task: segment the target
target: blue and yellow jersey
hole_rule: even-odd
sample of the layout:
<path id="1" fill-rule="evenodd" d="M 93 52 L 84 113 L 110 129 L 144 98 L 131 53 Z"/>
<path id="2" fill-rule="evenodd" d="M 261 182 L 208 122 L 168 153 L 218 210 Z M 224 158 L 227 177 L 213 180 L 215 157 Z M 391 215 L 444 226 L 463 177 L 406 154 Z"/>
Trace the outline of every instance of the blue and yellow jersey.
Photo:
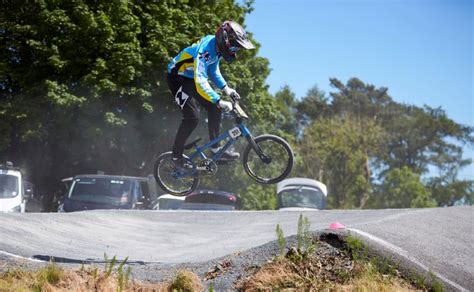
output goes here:
<path id="1" fill-rule="evenodd" d="M 209 84 L 209 78 L 220 90 L 226 86 L 226 82 L 219 70 L 219 64 L 221 56 L 217 53 L 215 35 L 208 35 L 200 40 L 200 41 L 184 49 L 168 64 L 168 73 L 178 74 L 179 75 L 187 78 L 194 79 L 197 91 L 203 98 L 213 103 L 217 103 L 220 97 Z"/>

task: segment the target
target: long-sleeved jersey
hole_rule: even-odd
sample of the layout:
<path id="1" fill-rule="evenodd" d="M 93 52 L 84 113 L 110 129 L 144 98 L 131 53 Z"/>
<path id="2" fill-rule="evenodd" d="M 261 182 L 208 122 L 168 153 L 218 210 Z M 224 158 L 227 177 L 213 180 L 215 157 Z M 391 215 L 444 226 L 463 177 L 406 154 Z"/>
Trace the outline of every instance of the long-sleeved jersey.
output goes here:
<path id="1" fill-rule="evenodd" d="M 214 35 L 209 35 L 204 37 L 198 42 L 182 50 L 168 65 L 168 73 L 178 74 L 179 75 L 187 78 L 194 79 L 195 85 L 198 93 L 207 100 L 213 103 L 217 103 L 220 97 L 213 89 L 210 85 L 208 79 L 210 79 L 219 89 L 223 89 L 227 84 L 219 70 L 219 62 L 221 58 L 216 49 L 216 41 Z"/>

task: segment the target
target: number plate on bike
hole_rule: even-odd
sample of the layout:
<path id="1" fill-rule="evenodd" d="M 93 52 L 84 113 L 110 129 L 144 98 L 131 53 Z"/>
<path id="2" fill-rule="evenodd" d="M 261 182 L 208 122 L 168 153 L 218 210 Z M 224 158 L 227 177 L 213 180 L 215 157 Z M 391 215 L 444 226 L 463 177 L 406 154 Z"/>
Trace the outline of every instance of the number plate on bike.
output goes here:
<path id="1" fill-rule="evenodd" d="M 239 127 L 234 127 L 236 128 L 233 128 L 228 132 L 231 138 L 234 139 L 235 139 L 241 135 L 242 135 L 242 133 Z"/>

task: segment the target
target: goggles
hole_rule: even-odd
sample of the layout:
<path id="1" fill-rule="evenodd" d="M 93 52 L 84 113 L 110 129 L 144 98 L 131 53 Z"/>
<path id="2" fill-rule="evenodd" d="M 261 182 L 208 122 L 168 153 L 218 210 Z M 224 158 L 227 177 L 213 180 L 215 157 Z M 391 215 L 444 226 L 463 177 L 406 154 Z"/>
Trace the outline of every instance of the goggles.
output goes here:
<path id="1" fill-rule="evenodd" d="M 236 46 L 232 46 L 228 48 L 228 51 L 233 54 L 234 54 L 240 50 L 241 48 Z"/>

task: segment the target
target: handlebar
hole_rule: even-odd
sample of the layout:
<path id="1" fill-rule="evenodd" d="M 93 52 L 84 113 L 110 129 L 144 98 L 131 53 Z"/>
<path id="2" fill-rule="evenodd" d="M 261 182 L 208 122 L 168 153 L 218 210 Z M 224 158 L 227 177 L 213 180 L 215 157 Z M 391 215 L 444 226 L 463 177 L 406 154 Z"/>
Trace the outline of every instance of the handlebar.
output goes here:
<path id="1" fill-rule="evenodd" d="M 232 96 L 231 95 L 231 100 L 233 108 L 232 112 L 236 115 L 237 118 L 248 119 L 248 117 L 247 115 L 240 106 L 239 103 L 239 101 Z"/>

